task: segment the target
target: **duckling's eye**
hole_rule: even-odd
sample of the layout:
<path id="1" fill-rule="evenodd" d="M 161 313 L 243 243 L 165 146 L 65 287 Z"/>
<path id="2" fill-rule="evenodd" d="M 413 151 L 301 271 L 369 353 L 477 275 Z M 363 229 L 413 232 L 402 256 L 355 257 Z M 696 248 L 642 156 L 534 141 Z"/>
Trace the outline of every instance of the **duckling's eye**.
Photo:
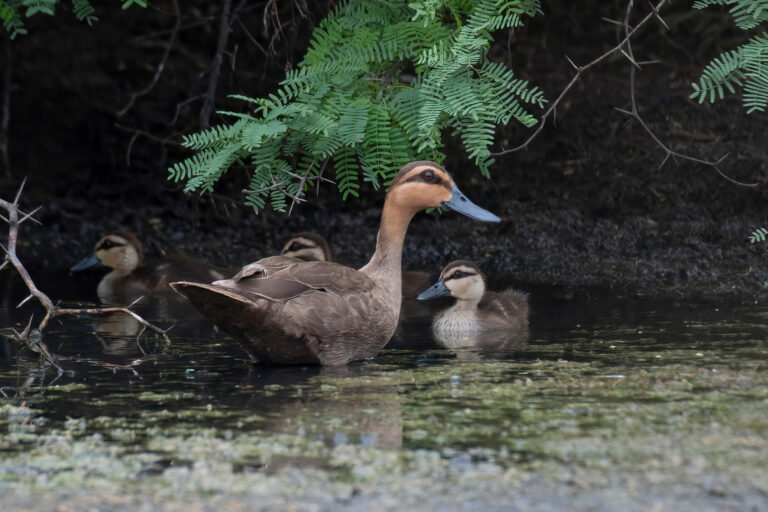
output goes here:
<path id="1" fill-rule="evenodd" d="M 289 248 L 289 251 L 294 252 L 298 251 L 302 249 L 302 246 L 297 242 L 293 242 Z"/>
<path id="2" fill-rule="evenodd" d="M 433 180 L 435 176 L 433 171 L 429 170 L 425 170 L 427 171 L 422 172 L 421 176 L 423 180 L 429 182 Z"/>
<path id="3" fill-rule="evenodd" d="M 99 248 L 99 249 L 104 250 L 106 250 L 116 246 L 116 244 L 110 240 L 105 240 L 101 245 Z"/>
<path id="4" fill-rule="evenodd" d="M 466 274 L 464 272 L 460 271 L 456 271 L 451 277 L 453 279 L 459 279 L 465 277 Z"/>

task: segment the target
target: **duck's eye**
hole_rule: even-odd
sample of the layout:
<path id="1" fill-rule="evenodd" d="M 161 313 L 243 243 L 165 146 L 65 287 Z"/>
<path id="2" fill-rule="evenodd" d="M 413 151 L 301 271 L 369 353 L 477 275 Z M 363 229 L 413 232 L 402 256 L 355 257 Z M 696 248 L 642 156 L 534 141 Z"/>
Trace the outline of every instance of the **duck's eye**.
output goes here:
<path id="1" fill-rule="evenodd" d="M 465 277 L 466 274 L 464 272 L 460 271 L 456 271 L 451 277 L 453 279 L 459 279 L 463 277 Z"/>
<path id="2" fill-rule="evenodd" d="M 105 240 L 101 245 L 98 249 L 105 250 L 109 249 L 115 246 L 116 244 L 110 240 Z"/>
<path id="3" fill-rule="evenodd" d="M 423 180 L 429 182 L 433 180 L 435 176 L 434 172 L 430 170 L 425 170 L 427 171 L 422 172 L 421 176 Z"/>
<path id="4" fill-rule="evenodd" d="M 293 242 L 289 248 L 289 251 L 294 252 L 298 251 L 302 249 L 302 246 L 297 242 Z"/>

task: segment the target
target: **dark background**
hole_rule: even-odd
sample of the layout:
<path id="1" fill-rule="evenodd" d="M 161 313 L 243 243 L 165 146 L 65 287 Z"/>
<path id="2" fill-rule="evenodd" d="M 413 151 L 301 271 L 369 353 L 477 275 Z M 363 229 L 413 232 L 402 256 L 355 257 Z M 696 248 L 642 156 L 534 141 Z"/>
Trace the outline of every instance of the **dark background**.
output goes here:
<path id="1" fill-rule="evenodd" d="M 172 2 L 153 0 L 148 9 L 102 6 L 97 11 L 100 20 L 89 28 L 61 5 L 56 17 L 36 16 L 28 20 L 29 34 L 11 42 L 3 34 L 3 77 L 10 75 L 10 115 L 7 133 L 10 168 L 2 171 L 0 193 L 9 199 L 24 176 L 29 179 L 22 203 L 26 209 L 42 204 L 42 227 L 26 224 L 22 229 L 20 255 L 30 269 L 60 273 L 90 252 L 101 232 L 117 227 L 129 228 L 143 240 L 150 258 L 181 251 L 222 265 L 237 265 L 278 251 L 286 239 L 299 230 L 315 230 L 329 238 L 337 260 L 356 266 L 372 254 L 383 192 L 364 189 L 361 198 L 343 203 L 331 184 L 323 184 L 316 200 L 298 207 L 291 216 L 269 212 L 256 216 L 240 202 L 247 175 L 237 168 L 229 172 L 212 196 L 185 196 L 179 185 L 166 181 L 167 167 L 190 153 L 178 145 L 183 134 L 199 130 L 212 74 L 216 74 L 214 108 L 241 111 L 245 105 L 226 98 L 229 93 L 265 96 L 302 57 L 313 26 L 326 14 L 333 2 L 231 2 L 230 25 L 219 71 L 214 71 L 224 2 L 182 1 L 180 29 L 157 82 L 152 82 L 177 19 Z M 663 60 L 638 72 L 638 106 L 649 126 L 672 149 L 710 160 L 729 153 L 721 169 L 731 178 L 759 185 L 750 189 L 732 184 L 705 165 L 671 159 L 659 169 L 665 154 L 640 127 L 613 107 L 629 108 L 629 62 L 619 54 L 587 73 L 558 108 L 556 118 L 526 150 L 499 158 L 489 182 L 472 165 L 458 142 L 449 141 L 447 167 L 470 198 L 505 218 L 500 226 L 479 225 L 455 215 L 418 216 L 406 242 L 406 266 L 433 270 L 455 258 L 476 259 L 488 272 L 505 273 L 524 283 L 612 287 L 634 294 L 728 296 L 750 301 L 766 297 L 768 244 L 749 244 L 747 237 L 756 228 L 767 224 L 766 113 L 745 114 L 739 94 L 710 106 L 690 101 L 690 84 L 713 57 L 747 39 L 723 10 L 694 11 L 683 1 L 662 12 L 670 30 L 653 20 L 632 42 L 637 60 Z M 552 101 L 574 73 L 563 55 L 582 65 L 620 41 L 621 31 L 600 17 L 623 18 L 625 2 L 544 2 L 544 14 L 514 33 L 500 33 L 490 54 L 539 86 Z M 513 124 L 498 131 L 497 148 L 513 146 L 525 140 L 530 130 Z M 152 87 L 122 113 L 134 92 Z M 647 12 L 647 5 L 637 5 L 633 21 Z M 211 124 L 226 121 L 213 112 Z"/>

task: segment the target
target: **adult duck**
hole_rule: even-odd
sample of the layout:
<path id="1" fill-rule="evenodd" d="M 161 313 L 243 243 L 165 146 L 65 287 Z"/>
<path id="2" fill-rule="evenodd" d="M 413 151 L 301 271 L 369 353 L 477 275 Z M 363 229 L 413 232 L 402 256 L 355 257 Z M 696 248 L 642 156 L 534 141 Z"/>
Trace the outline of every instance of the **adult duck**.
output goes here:
<path id="1" fill-rule="evenodd" d="M 484 347 L 498 347 L 527 338 L 529 309 L 527 294 L 511 289 L 498 293 L 486 291 L 486 279 L 477 265 L 468 260 L 457 260 L 446 265 L 442 270 L 439 281 L 419 295 L 419 300 L 427 300 L 447 295 L 456 298 L 456 304 L 434 316 L 432 327 L 433 335 L 436 341 L 447 348 Z"/>
<path id="2" fill-rule="evenodd" d="M 80 271 L 100 264 L 111 269 L 101 280 L 97 288 L 97 294 L 102 301 L 109 301 L 117 298 L 134 297 L 145 294 L 160 293 L 167 293 L 171 291 L 168 285 L 172 281 L 187 279 L 211 280 L 224 278 L 223 274 L 211 267 L 193 259 L 179 256 L 173 256 L 154 264 L 145 264 L 142 244 L 135 235 L 126 231 L 118 230 L 107 233 L 97 241 L 93 254 L 72 267 L 71 271 Z"/>
<path id="3" fill-rule="evenodd" d="M 430 161 L 419 161 L 406 164 L 394 178 L 385 199 L 375 251 L 370 261 L 358 270 L 327 261 L 306 262 L 282 256 L 269 257 L 243 267 L 233 278 L 212 283 L 178 282 L 170 284 L 176 291 L 185 296 L 205 315 L 217 325 L 242 342 L 244 347 L 260 362 L 276 364 L 303 364 L 344 365 L 351 361 L 372 357 L 385 346 L 396 330 L 402 298 L 401 265 L 403 243 L 408 225 L 416 213 L 431 207 L 441 207 L 459 212 L 478 221 L 499 222 L 498 217 L 474 204 L 458 189 L 450 175 L 442 166 Z"/>

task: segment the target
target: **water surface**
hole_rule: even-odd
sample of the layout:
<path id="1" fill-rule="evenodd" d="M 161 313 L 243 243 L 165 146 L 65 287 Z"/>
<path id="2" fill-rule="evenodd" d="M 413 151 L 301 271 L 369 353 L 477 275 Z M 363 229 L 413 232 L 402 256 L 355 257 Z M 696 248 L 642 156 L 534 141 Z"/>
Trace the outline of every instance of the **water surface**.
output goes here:
<path id="1" fill-rule="evenodd" d="M 532 324 L 528 343 L 503 350 L 444 350 L 431 340 L 428 325 L 433 310 L 413 308 L 391 344 L 374 359 L 341 368 L 295 367 L 272 368 L 253 365 L 234 342 L 181 302 L 156 299 L 136 309 L 162 326 L 174 325 L 170 348 L 148 335 L 137 341 L 138 325 L 122 317 L 71 319 L 51 325 L 44 338 L 67 370 L 61 375 L 9 341 L 0 341 L 0 503 L 3 509 L 55 510 L 65 501 L 70 508 L 255 510 L 294 507 L 299 510 L 384 510 L 411 507 L 441 510 L 682 510 L 768 510 L 768 432 L 768 307 L 629 299 L 611 291 L 531 289 Z M 3 291 L 0 326 L 24 324 L 30 311 L 12 309 L 23 293 L 19 287 Z M 57 298 L 73 291 L 64 286 Z"/>

